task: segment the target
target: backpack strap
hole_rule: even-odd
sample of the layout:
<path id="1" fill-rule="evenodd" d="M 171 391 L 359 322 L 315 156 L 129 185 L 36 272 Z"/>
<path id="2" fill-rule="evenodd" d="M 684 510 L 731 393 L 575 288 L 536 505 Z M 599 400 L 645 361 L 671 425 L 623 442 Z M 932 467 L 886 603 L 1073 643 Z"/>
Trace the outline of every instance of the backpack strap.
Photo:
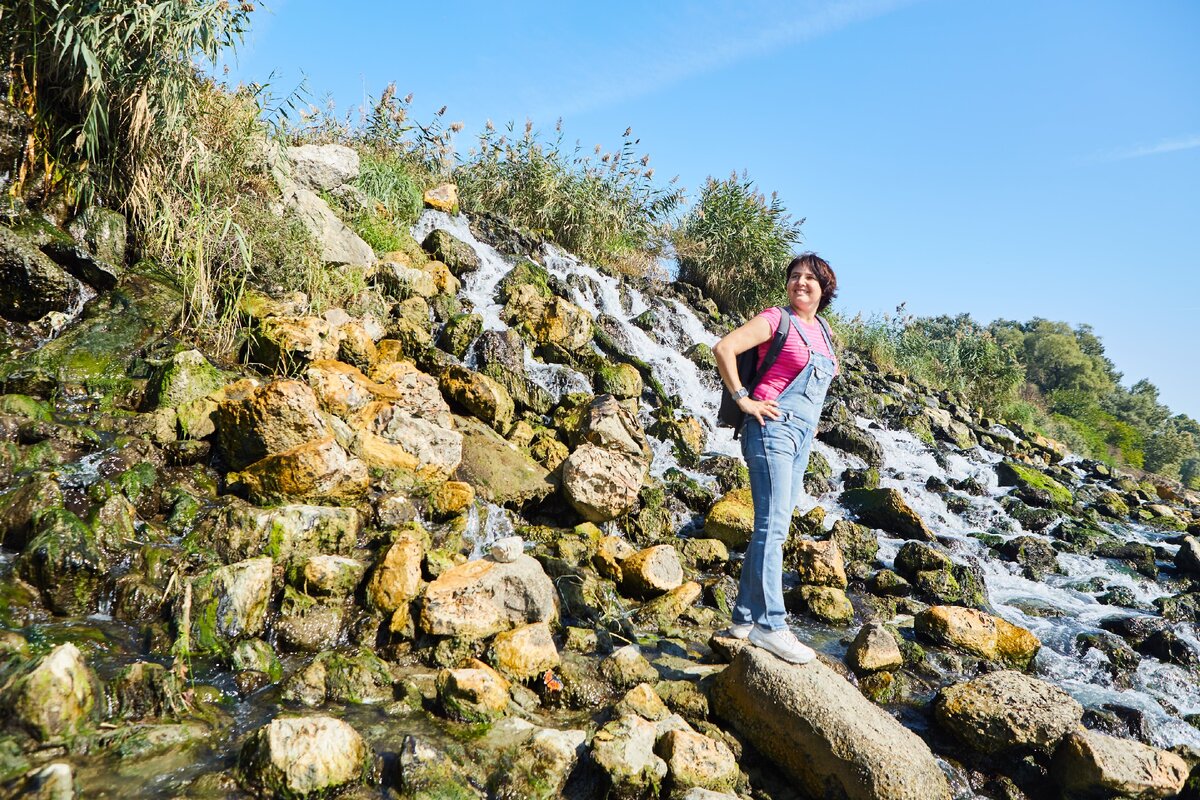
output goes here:
<path id="1" fill-rule="evenodd" d="M 831 356 L 836 357 L 832 341 L 831 332 L 827 321 L 818 314 L 816 318 L 820 324 Z"/>
<path id="2" fill-rule="evenodd" d="M 781 319 L 774 333 L 772 343 L 757 370 L 752 387 L 748 387 L 751 393 L 776 361 L 785 344 L 790 328 L 795 327 L 799 334 L 801 329 L 795 324 L 790 313 L 781 313 Z M 786 311 L 781 306 L 780 312 Z"/>

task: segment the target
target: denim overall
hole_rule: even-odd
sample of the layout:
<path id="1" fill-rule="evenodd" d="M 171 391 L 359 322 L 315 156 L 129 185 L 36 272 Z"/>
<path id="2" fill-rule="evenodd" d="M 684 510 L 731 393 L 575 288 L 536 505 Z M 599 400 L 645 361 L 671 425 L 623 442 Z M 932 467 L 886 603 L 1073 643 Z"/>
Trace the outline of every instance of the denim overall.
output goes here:
<path id="1" fill-rule="evenodd" d="M 812 348 L 790 312 L 788 317 L 809 350 L 809 362 L 777 398 L 781 418 L 760 424 L 754 417 L 747 415 L 741 434 L 742 453 L 748 467 L 754 508 L 754 531 L 746 552 L 741 571 L 738 599 L 732 615 L 734 624 L 755 623 L 772 631 L 787 628 L 782 585 L 782 552 L 796 503 L 801 493 L 814 435 L 835 368 L 832 359 Z M 821 330 L 831 353 L 833 349 L 823 326 Z"/>

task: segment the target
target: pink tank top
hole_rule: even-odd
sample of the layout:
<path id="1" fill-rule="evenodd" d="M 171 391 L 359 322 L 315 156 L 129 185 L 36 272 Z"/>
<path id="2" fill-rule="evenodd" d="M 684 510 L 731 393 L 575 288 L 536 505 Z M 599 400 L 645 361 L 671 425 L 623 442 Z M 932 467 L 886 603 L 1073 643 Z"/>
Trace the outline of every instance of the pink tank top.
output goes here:
<path id="1" fill-rule="evenodd" d="M 777 398 L 790 383 L 809 363 L 809 348 L 804 344 L 794 327 L 789 326 L 787 339 L 775 362 L 757 385 L 752 395 L 755 400 L 769 400 Z M 832 359 L 835 366 L 835 377 L 839 370 L 837 358 L 830 350 L 819 321 L 815 320 L 808 325 L 796 317 L 795 322 L 802 328 L 805 337 L 814 349 Z M 768 322 L 772 331 L 776 330 L 783 313 L 778 307 L 771 307 L 758 314 Z M 760 366 L 770 346 L 771 338 L 758 346 L 758 357 Z"/>

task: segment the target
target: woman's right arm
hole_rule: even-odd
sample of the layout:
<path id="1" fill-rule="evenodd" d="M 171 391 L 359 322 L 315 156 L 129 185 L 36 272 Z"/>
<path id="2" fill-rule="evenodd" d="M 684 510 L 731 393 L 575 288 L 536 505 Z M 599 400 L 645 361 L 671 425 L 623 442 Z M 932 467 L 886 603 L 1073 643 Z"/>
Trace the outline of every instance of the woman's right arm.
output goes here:
<path id="1" fill-rule="evenodd" d="M 755 317 L 720 340 L 713 349 L 715 360 L 721 377 L 729 391 L 734 394 L 743 388 L 737 369 L 737 359 L 738 355 L 771 339 L 774 334 L 768 321 L 761 315 Z M 736 403 L 744 413 L 757 419 L 761 426 L 764 422 L 764 418 L 779 419 L 780 413 L 775 400 L 761 401 L 755 400 L 750 397 L 744 397 Z"/>

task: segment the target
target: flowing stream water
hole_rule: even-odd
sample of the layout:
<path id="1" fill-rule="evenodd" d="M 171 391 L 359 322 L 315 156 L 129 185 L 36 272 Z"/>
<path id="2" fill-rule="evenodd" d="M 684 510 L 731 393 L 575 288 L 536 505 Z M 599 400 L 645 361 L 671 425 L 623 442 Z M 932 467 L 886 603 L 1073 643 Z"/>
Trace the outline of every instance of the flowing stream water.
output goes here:
<path id="1" fill-rule="evenodd" d="M 944 449 L 939 453 L 907 431 L 891 431 L 861 416 L 855 421 L 882 446 L 881 486 L 896 488 L 957 559 L 975 559 L 985 575 L 989 600 L 996 614 L 1035 633 L 1043 644 L 1033 668 L 1038 676 L 1063 688 L 1088 708 L 1116 705 L 1142 712 L 1152 743 L 1162 747 L 1184 744 L 1200 747 L 1200 731 L 1182 718 L 1200 712 L 1200 687 L 1191 671 L 1144 655 L 1135 673 L 1123 676 L 1127 689 L 1117 685 L 1106 657 L 1094 648 L 1082 654 L 1075 640 L 1080 633 L 1100 633 L 1100 620 L 1146 613 L 1097 601 L 1097 597 L 1112 586 L 1127 588 L 1139 603 L 1149 606 L 1155 598 L 1168 594 L 1167 588 L 1112 559 L 1059 553 L 1060 573 L 1036 582 L 1023 577 L 1019 565 L 999 559 L 973 533 L 988 533 L 1006 539 L 1024 535 L 1046 537 L 1026 530 L 998 502 L 1011 489 L 999 486 L 995 466 L 1004 456 L 977 446 L 968 450 Z M 546 244 L 534 259 L 570 288 L 570 300 L 598 318 L 601 314 L 616 320 L 632 355 L 648 363 L 668 394 L 683 398 L 683 406 L 705 426 L 709 452 L 736 455 L 740 450 L 729 429 L 716 426 L 720 387 L 682 353 L 697 342 L 712 346 L 718 339 L 686 305 L 674 299 L 650 297 L 556 248 Z M 495 294 L 497 285 L 515 263 L 476 238 L 464 218 L 427 210 L 413 229 L 418 241 L 435 228 L 442 228 L 473 247 L 483 266 L 465 278 L 461 294 L 484 319 L 484 331 L 505 329 Z M 817 441 L 815 448 L 832 466 L 835 489 L 817 498 L 801 498 L 801 510 L 819 504 L 826 510 L 826 526 L 850 514 L 836 501 L 843 487 L 837 478 L 844 469 L 866 466 L 861 460 Z M 570 368 L 538 362 L 527 349 L 524 357 L 530 379 L 558 398 L 565 391 L 591 391 L 587 379 Z M 930 477 L 946 481 L 973 478 L 986 489 L 957 514 L 925 484 Z M 1168 535 L 1133 523 L 1104 523 L 1120 539 L 1162 547 Z M 671 467 L 681 468 L 669 443 L 649 437 L 653 455 L 651 474 L 660 476 Z M 473 534 L 481 551 L 494 538 L 512 529 L 504 524 L 490 524 L 499 509 L 490 509 Z M 903 540 L 880 536 L 879 562 L 889 568 Z M 1172 629 L 1190 644 L 1200 647 L 1193 625 L 1177 622 Z M 635 324 L 633 319 L 649 309 L 657 316 L 652 334 Z M 651 407 L 643 402 L 643 423 L 651 419 Z M 712 478 L 684 469 L 689 474 L 712 485 Z M 1082 476 L 1084 472 L 1069 459 L 1064 463 Z M 824 636 L 834 649 L 839 636 Z M 995 436 L 1012 436 L 997 425 Z"/>

